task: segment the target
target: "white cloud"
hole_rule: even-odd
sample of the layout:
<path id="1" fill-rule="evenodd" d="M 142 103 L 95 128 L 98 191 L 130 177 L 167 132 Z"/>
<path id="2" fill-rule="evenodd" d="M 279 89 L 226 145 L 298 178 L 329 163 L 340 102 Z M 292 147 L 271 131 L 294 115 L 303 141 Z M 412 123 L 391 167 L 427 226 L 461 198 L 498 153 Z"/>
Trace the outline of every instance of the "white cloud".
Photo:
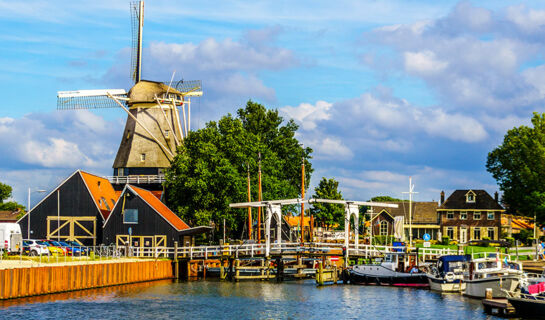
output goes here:
<path id="1" fill-rule="evenodd" d="M 470 111 L 473 116 L 480 117 L 484 114 L 526 113 L 531 109 L 544 103 L 543 82 L 535 73 L 542 73 L 538 66 L 532 70 L 524 71 L 528 65 L 540 64 L 541 54 L 545 49 L 544 35 L 545 11 L 529 9 L 523 6 L 510 7 L 503 11 L 494 11 L 474 6 L 468 2 L 462 2 L 457 4 L 447 16 L 438 19 L 406 24 L 400 24 L 378 28 L 371 32 L 369 39 L 394 51 L 390 58 L 397 59 L 398 63 L 390 63 L 389 69 L 378 63 L 374 64 L 378 59 L 371 57 L 366 57 L 365 61 L 385 76 L 391 75 L 397 77 L 399 73 L 397 65 L 402 65 L 408 74 L 422 79 L 433 92 L 444 109 L 456 114 L 461 110 Z"/>
<path id="2" fill-rule="evenodd" d="M 305 144 L 314 149 L 317 158 L 324 158 L 335 159 L 339 161 L 348 160 L 353 157 L 353 152 L 348 147 L 344 145 L 340 138 L 333 137 L 327 137 L 322 140 L 318 140 L 310 141 Z"/>
<path id="3" fill-rule="evenodd" d="M 71 112 L 54 112 L 47 114 L 30 114 L 18 119 L 6 118 L 0 119 L 0 148 L 5 151 L 2 164 L 4 168 L 11 167 L 26 167 L 30 169 L 55 168 L 87 168 L 102 169 L 106 166 L 111 166 L 119 142 L 119 138 L 123 129 L 122 123 L 118 121 L 106 121 L 102 118 L 90 112 L 82 110 Z"/>
<path id="4" fill-rule="evenodd" d="M 439 73 L 448 67 L 448 63 L 441 61 L 436 57 L 434 52 L 427 50 L 426 51 L 416 52 L 404 52 L 405 63 L 405 67 L 406 71 L 410 73 L 419 74 L 427 76 L 433 75 Z"/>
<path id="5" fill-rule="evenodd" d="M 545 24 L 545 10 L 536 10 L 527 8 L 526 5 L 519 5 L 508 7 L 505 14 L 508 21 L 512 22 L 523 31 L 531 33 L 537 32 L 541 32 Z"/>
<path id="6" fill-rule="evenodd" d="M 296 107 L 287 106 L 280 108 L 280 111 L 285 113 L 291 118 L 298 121 L 304 130 L 312 130 L 316 128 L 316 122 L 322 120 L 328 120 L 331 116 L 328 111 L 332 106 L 332 104 L 325 101 L 317 101 L 315 105 L 308 103 L 303 103 Z"/>

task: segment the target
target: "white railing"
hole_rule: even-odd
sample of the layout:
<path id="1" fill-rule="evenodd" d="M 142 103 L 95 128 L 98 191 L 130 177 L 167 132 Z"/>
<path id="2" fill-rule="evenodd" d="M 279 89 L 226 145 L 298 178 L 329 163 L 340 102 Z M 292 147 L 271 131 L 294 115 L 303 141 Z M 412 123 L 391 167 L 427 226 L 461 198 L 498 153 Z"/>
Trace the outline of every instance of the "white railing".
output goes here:
<path id="1" fill-rule="evenodd" d="M 147 184 L 164 183 L 165 179 L 164 175 L 132 175 L 128 176 L 110 176 L 104 177 L 114 184 Z"/>

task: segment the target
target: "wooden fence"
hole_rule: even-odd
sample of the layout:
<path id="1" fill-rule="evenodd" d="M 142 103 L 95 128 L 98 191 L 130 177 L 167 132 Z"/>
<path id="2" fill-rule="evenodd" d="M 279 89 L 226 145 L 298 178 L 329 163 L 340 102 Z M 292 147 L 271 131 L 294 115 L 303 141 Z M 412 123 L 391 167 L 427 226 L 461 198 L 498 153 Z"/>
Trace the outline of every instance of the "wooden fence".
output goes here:
<path id="1" fill-rule="evenodd" d="M 6 299 L 86 289 L 156 280 L 173 278 L 173 270 L 172 261 L 163 260 L 159 261 L 125 262 L 56 266 L 6 269 L 0 270 L 0 299 Z"/>

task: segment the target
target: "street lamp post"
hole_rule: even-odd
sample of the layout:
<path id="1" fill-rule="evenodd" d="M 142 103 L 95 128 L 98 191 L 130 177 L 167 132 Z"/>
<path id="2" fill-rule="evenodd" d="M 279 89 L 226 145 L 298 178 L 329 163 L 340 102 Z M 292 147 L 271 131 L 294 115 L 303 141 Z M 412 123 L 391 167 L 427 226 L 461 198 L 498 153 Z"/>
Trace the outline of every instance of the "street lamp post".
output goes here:
<path id="1" fill-rule="evenodd" d="M 28 190 L 27 217 L 27 239 L 30 239 L 30 222 L 31 222 L 30 218 L 30 214 L 31 208 L 30 209 L 31 193 L 31 189 L 29 186 Z M 44 193 L 47 190 L 38 189 L 40 190 L 35 190 L 34 192 Z"/>

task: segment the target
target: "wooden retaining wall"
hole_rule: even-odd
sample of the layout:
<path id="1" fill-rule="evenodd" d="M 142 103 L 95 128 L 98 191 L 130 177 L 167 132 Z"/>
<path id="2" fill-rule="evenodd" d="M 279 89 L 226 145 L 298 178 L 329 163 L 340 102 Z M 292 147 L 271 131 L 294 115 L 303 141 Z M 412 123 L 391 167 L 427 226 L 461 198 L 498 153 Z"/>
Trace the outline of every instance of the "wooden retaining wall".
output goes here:
<path id="1" fill-rule="evenodd" d="M 172 262 L 167 260 L 160 261 L 149 261 L 72 265 L 6 269 L 0 270 L 0 299 L 8 299 L 45 294 L 79 290 L 139 282 L 173 278 L 173 271 Z"/>

